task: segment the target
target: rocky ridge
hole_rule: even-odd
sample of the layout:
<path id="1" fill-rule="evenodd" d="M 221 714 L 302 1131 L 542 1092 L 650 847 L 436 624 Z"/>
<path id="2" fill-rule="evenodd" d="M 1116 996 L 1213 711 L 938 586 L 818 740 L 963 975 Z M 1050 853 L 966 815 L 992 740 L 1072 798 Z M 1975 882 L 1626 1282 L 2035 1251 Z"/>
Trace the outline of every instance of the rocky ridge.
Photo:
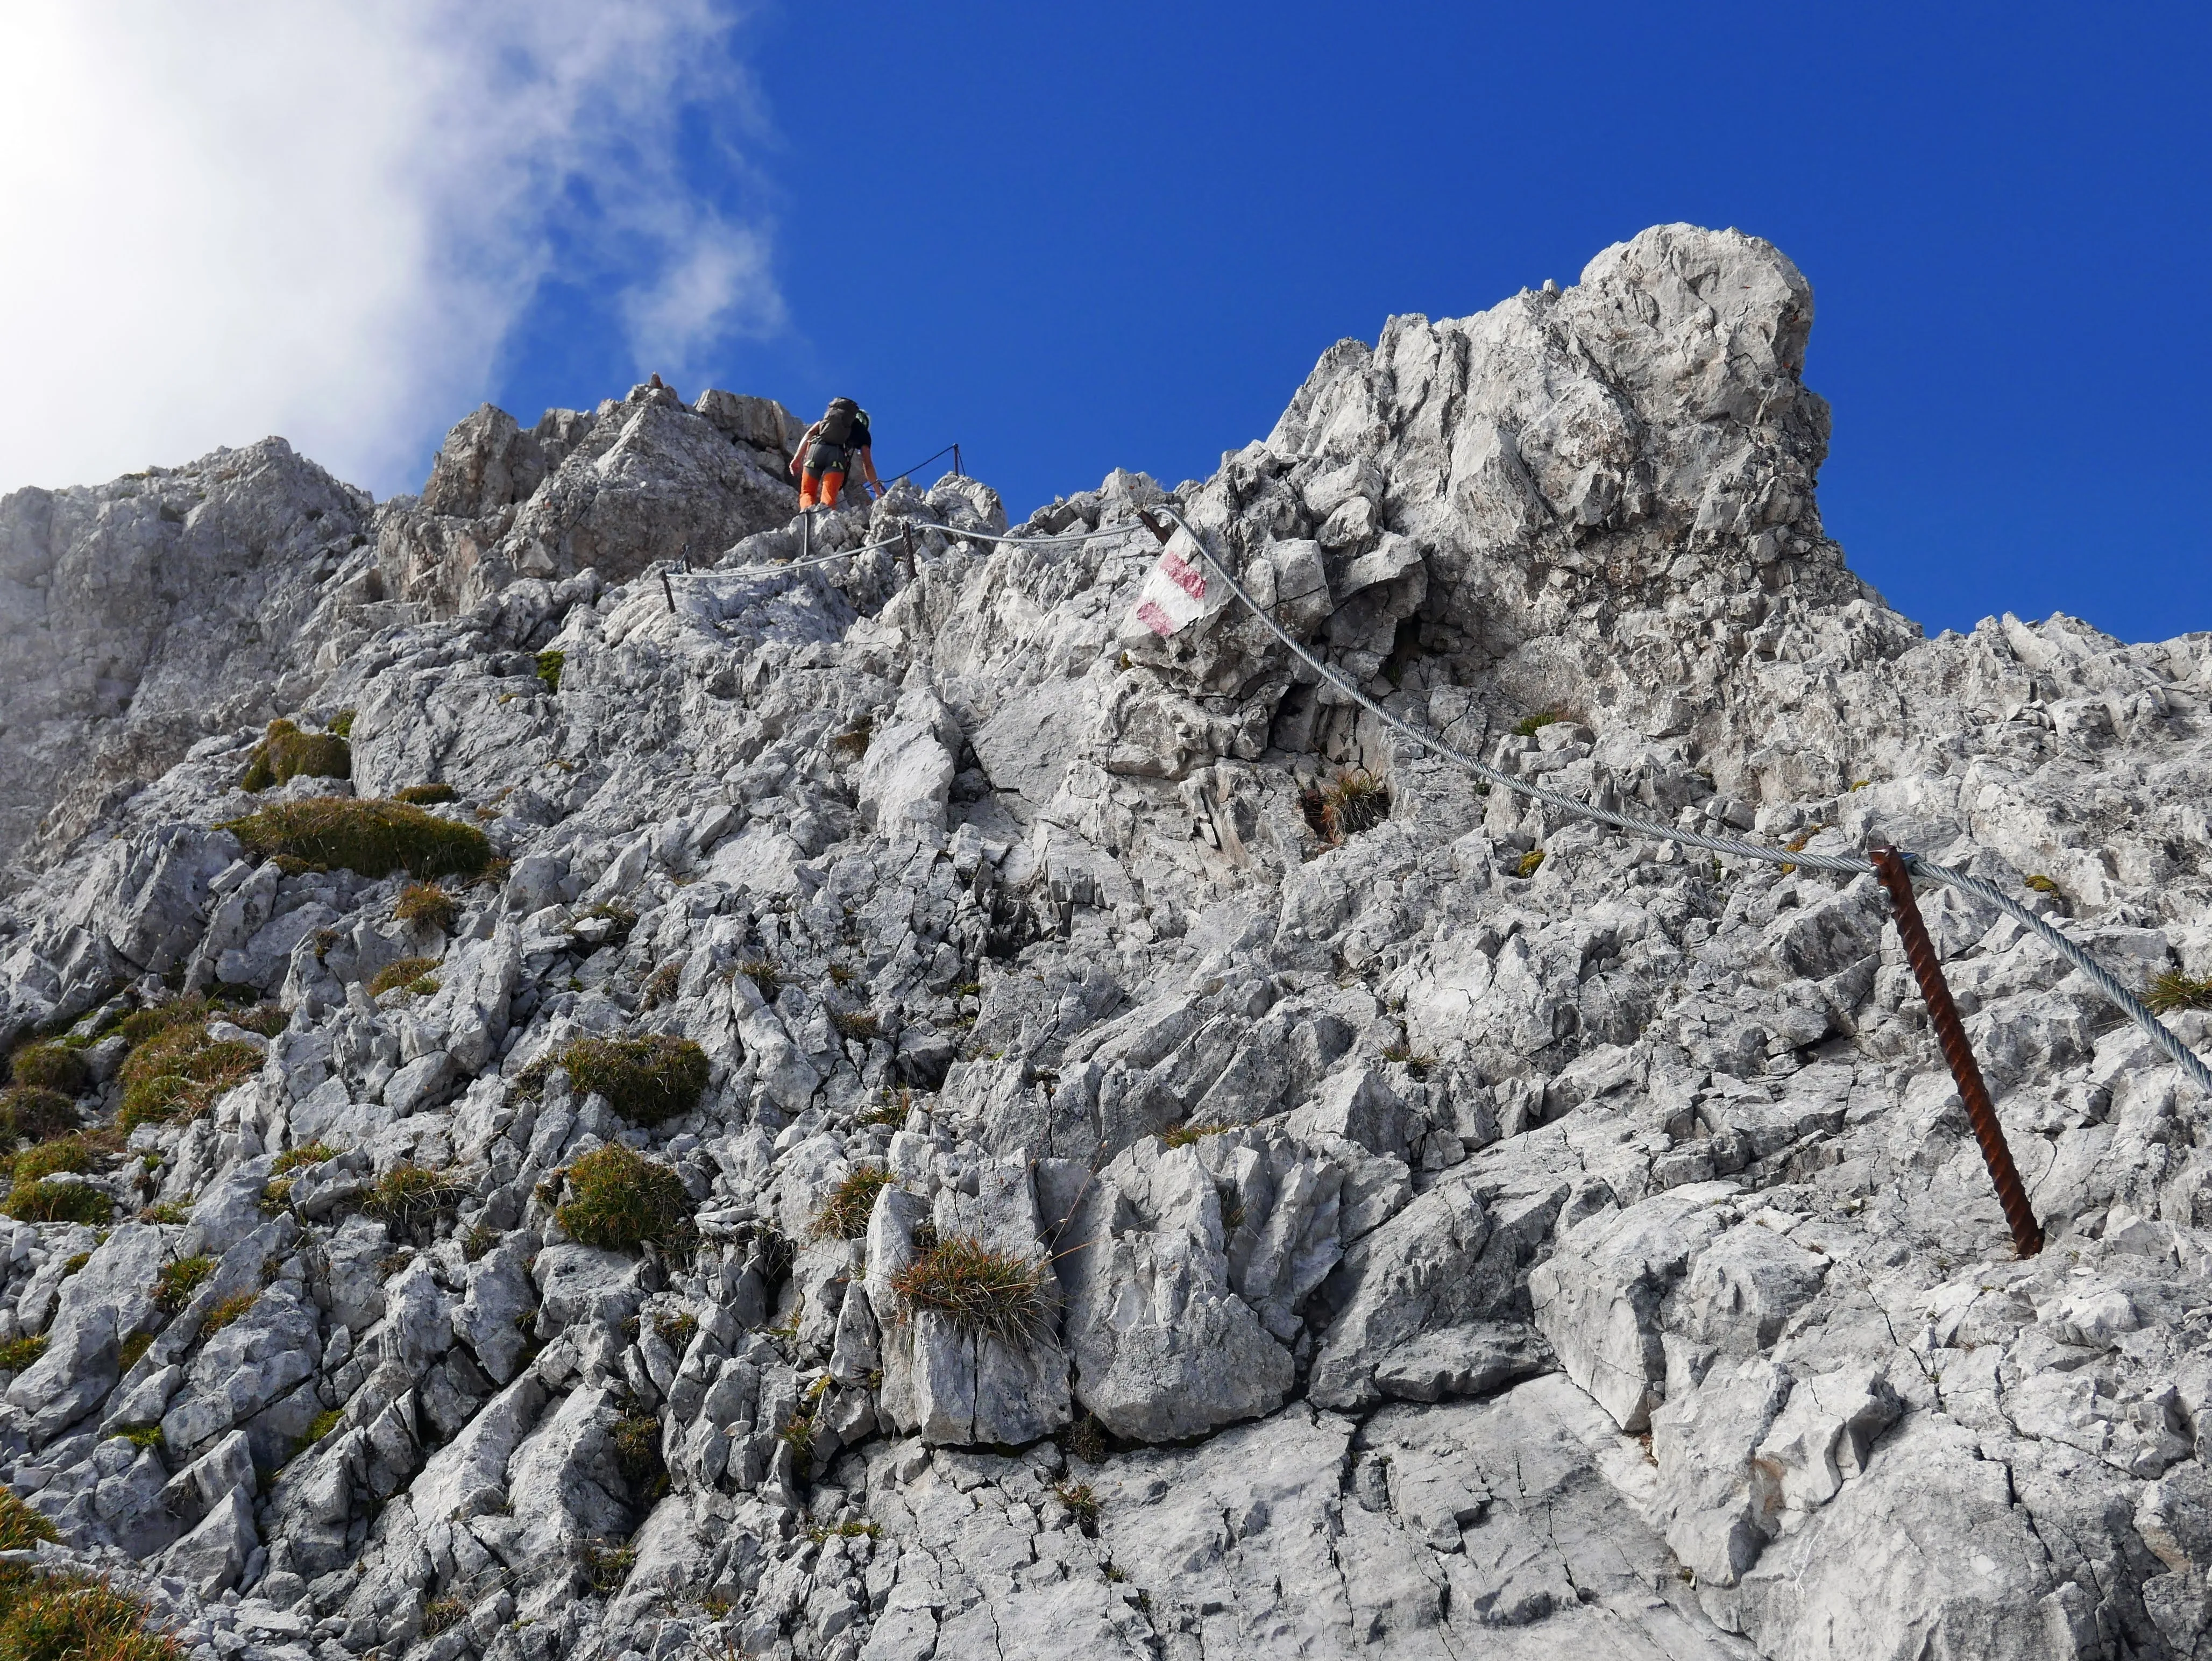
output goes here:
<path id="1" fill-rule="evenodd" d="M 188 479 L 287 531 L 256 544 L 268 592 L 298 594 L 264 656 L 175 681 L 183 759 L 50 830 L 0 915 L 0 1027 L 98 1123 L 136 1119 L 76 1170 L 18 1173 L 0 1298 L 0 1476 L 60 1530 L 40 1555 L 112 1571 L 218 1657 L 1121 1656 L 2147 1657 L 2209 1655 L 2212 1172 L 2205 1106 L 2139 1035 L 2017 927 L 1947 890 L 1926 911 L 2051 1244 L 2018 1263 L 1872 882 L 1711 860 L 1547 813 L 1394 741 L 1232 606 L 1163 640 L 1132 616 L 1160 549 L 1138 513 L 1171 493 L 1122 472 L 1018 528 L 1082 540 L 1009 547 L 996 495 L 956 477 L 816 520 L 815 552 L 915 531 L 912 567 L 892 549 L 800 572 L 774 405 L 641 388 L 592 420 L 478 413 L 453 431 L 422 499 L 374 507 L 271 443 L 156 478 L 0 503 L 85 576 L 222 516 L 165 507 Z M 1801 380 L 1813 298 L 1790 262 L 1755 238 L 1674 226 L 1600 253 L 1574 287 L 1332 348 L 1271 433 L 1171 495 L 1258 597 L 1376 699 L 1496 766 L 1592 801 L 1826 850 L 1882 835 L 2021 889 L 2126 974 L 2208 972 L 2207 638 L 2127 646 L 2063 616 L 1928 640 L 1850 574 L 1816 510 L 1828 411 Z M 499 858 L 438 888 L 258 848 L 230 826 L 272 806 L 408 791 Z M 270 715 L 348 731 L 350 776 L 240 787 Z M 586 1188 L 635 1153 L 659 1220 L 616 1246 Z M 148 1026 L 175 1016 L 208 1075 L 161 1099 Z M 144 625 L 143 663 L 194 652 L 192 616 Z M 698 1071 L 625 1078 L 607 1055 L 690 1056 Z M 52 639 L 64 679 L 106 646 Z M 46 741 L 114 718 L 80 701 Z"/>

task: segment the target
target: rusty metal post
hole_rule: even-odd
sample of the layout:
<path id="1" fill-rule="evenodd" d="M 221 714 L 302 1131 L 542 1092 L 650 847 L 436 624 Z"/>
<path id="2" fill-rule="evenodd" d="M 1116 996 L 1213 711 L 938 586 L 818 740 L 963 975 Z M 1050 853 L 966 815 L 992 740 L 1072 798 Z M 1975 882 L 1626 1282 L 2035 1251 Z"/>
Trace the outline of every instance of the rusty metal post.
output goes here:
<path id="1" fill-rule="evenodd" d="M 960 445 L 956 442 L 951 446 L 955 459 L 955 476 L 965 478 Z"/>
<path id="2" fill-rule="evenodd" d="M 915 579 L 915 552 L 912 521 L 902 521 L 903 548 L 902 560 L 904 573 L 909 584 Z"/>
<path id="3" fill-rule="evenodd" d="M 1990 1173 L 2019 1255 L 2025 1259 L 2039 1252 L 2045 1241 L 1917 906 L 1907 866 L 1894 847 L 1869 848 L 1877 877 L 1888 894 L 1905 955 L 1917 979 L 1939 1046 L 1952 1074 Z"/>
<path id="4" fill-rule="evenodd" d="M 677 609 L 668 574 L 665 567 L 659 574 L 669 614 L 674 615 Z"/>

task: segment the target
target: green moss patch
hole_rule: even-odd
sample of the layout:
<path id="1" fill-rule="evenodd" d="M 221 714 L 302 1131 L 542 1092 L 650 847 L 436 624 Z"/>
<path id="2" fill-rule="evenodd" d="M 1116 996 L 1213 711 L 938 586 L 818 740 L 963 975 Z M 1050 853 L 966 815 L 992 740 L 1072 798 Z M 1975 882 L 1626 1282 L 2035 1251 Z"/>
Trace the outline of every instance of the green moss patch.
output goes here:
<path id="1" fill-rule="evenodd" d="M 89 1070 L 80 1052 L 58 1042 L 28 1045 L 16 1051 L 11 1058 L 10 1076 L 16 1086 L 51 1090 L 70 1097 L 82 1093 L 90 1084 Z"/>
<path id="2" fill-rule="evenodd" d="M 565 659 L 565 652 L 549 650 L 536 654 L 535 673 L 550 693 L 557 694 Z"/>
<path id="3" fill-rule="evenodd" d="M 349 869 L 364 876 L 380 878 L 399 870 L 422 880 L 480 872 L 493 857 L 488 838 L 477 827 L 441 818 L 408 803 L 332 797 L 278 803 L 219 827 L 237 835 L 248 848 L 265 857 L 288 855 L 322 865 Z"/>
<path id="4" fill-rule="evenodd" d="M 692 1239 L 691 1202 L 677 1172 L 616 1143 L 584 1155 L 565 1173 L 571 1197 L 556 1209 L 556 1220 L 572 1240 L 611 1250 L 635 1250 L 648 1244 L 686 1251 Z"/>
<path id="5" fill-rule="evenodd" d="M 689 1040 L 657 1036 L 631 1040 L 581 1039 L 560 1052 L 556 1060 L 579 1091 L 600 1094 L 622 1117 L 639 1125 L 655 1125 L 695 1108 L 708 1079 L 709 1063 L 700 1046 Z"/>
<path id="6" fill-rule="evenodd" d="M 117 1124 L 126 1132 L 142 1124 L 167 1122 L 197 1117 L 225 1092 L 254 1076 L 263 1064 L 262 1052 L 241 1040 L 216 1040 L 204 1021 L 167 1026 L 127 1055 L 121 1070 L 122 1106 Z"/>
<path id="7" fill-rule="evenodd" d="M 334 733 L 308 734 L 289 719 L 280 718 L 269 723 L 264 740 L 255 747 L 240 785 L 248 792 L 258 792 L 298 777 L 350 778 L 350 751 L 347 739 Z"/>

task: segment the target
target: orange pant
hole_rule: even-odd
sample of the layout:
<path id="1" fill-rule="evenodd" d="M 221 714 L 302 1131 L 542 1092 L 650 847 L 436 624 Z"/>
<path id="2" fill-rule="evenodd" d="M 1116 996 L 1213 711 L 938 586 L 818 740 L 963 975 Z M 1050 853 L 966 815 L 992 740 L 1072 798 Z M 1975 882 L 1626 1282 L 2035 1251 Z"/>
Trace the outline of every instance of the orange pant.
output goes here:
<path id="1" fill-rule="evenodd" d="M 843 470 L 830 470 L 819 473 L 809 471 L 802 475 L 799 501 L 803 509 L 816 506 L 818 499 L 820 505 L 831 507 L 835 506 L 847 476 Z"/>

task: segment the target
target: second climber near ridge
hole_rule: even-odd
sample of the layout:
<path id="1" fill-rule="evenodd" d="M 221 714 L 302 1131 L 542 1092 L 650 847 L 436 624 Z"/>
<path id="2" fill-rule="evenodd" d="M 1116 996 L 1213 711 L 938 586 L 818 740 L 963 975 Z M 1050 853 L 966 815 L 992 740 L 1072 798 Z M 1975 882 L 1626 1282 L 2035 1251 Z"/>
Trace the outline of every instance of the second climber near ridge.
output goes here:
<path id="1" fill-rule="evenodd" d="M 800 506 L 803 511 L 819 504 L 835 508 L 852 459 L 856 457 L 874 495 L 881 496 L 884 488 L 872 463 L 871 428 L 867 414 L 852 399 L 842 397 L 832 399 L 824 415 L 806 430 L 791 462 L 790 470 L 800 481 Z"/>

